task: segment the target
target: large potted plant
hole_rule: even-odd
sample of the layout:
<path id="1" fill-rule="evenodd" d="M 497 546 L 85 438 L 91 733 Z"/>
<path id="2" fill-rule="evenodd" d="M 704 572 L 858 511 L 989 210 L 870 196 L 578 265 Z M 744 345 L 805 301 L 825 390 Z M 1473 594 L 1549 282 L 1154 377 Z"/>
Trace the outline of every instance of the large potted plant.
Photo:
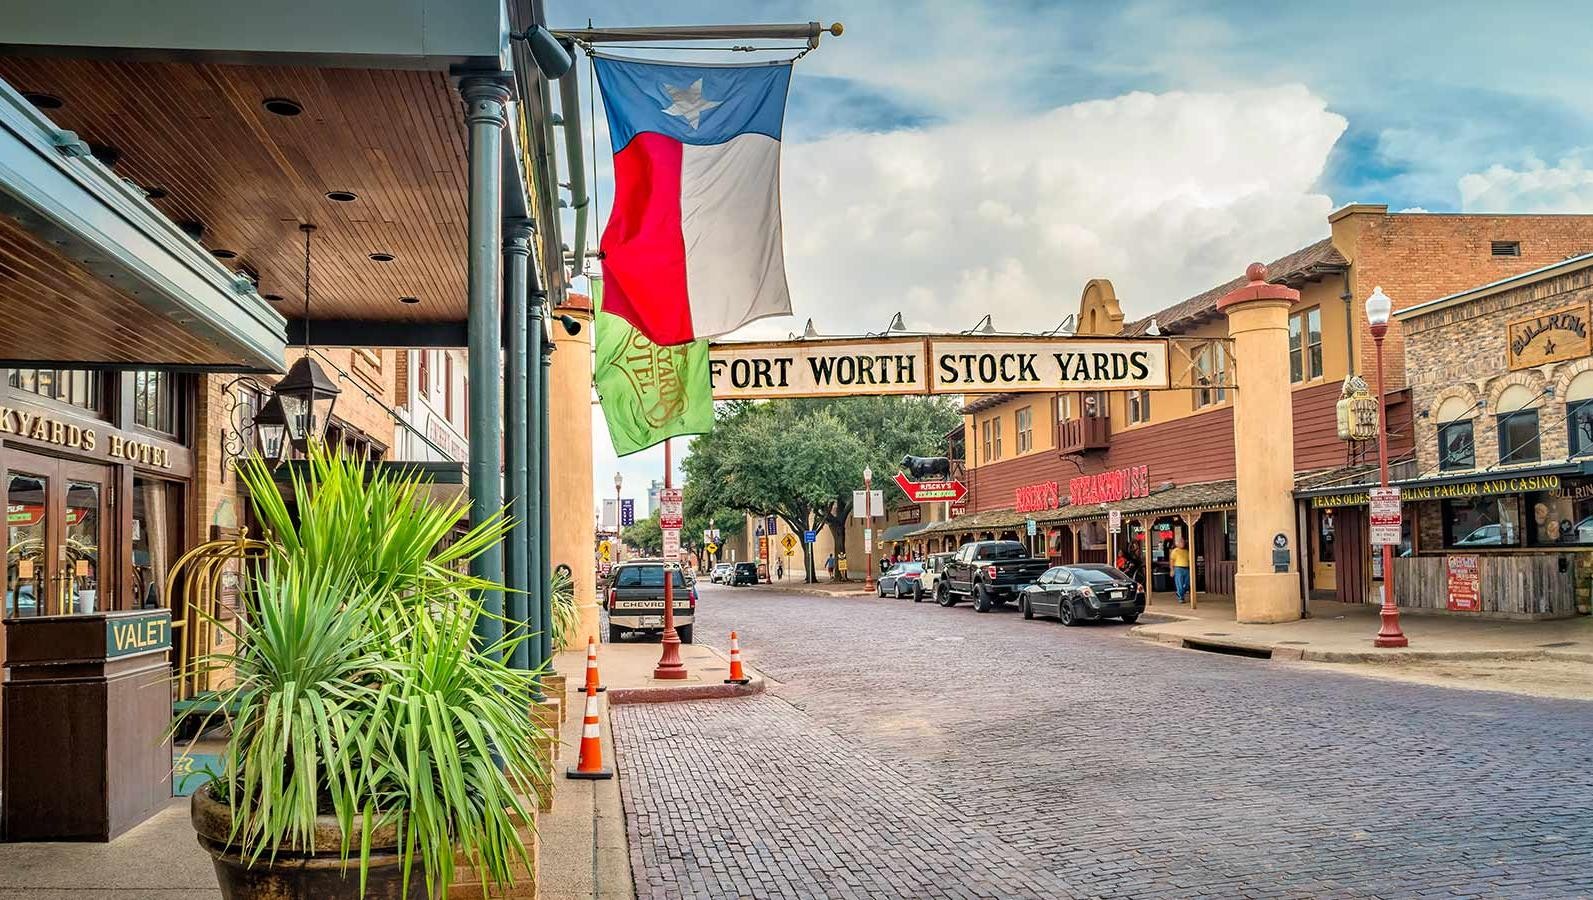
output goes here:
<path id="1" fill-rule="evenodd" d="M 530 870 L 531 856 L 516 827 L 532 816 L 523 798 L 548 774 L 535 749 L 547 736 L 532 722 L 527 703 L 534 675 L 503 664 L 518 637 L 481 647 L 473 629 L 486 612 L 480 596 L 501 587 L 464 574 L 468 561 L 505 535 L 508 523 L 499 516 L 448 542 L 466 507 L 430 502 L 417 479 L 369 471 L 357 461 L 319 449 L 311 452 L 306 472 L 292 477 L 295 516 L 267 467 L 256 459 L 241 470 L 271 551 L 251 573 L 233 651 L 209 662 L 234 671 L 235 683 L 221 703 L 231 729 L 217 772 L 193 797 L 192 817 L 201 844 L 212 854 L 223 895 L 231 900 L 299 898 L 417 898 L 446 896 L 458 857 L 498 886 Z"/>

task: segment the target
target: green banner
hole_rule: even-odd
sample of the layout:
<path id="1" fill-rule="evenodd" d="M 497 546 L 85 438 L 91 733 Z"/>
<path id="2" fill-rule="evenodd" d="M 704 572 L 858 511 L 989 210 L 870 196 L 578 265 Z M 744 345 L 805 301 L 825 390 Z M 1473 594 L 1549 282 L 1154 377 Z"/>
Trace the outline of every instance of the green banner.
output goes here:
<path id="1" fill-rule="evenodd" d="M 623 319 L 602 312 L 602 279 L 592 278 L 592 290 L 595 313 L 595 350 L 594 379 L 615 452 L 621 457 L 643 450 L 674 436 L 706 433 L 712 429 L 714 417 L 707 340 L 671 348 L 655 345 Z"/>

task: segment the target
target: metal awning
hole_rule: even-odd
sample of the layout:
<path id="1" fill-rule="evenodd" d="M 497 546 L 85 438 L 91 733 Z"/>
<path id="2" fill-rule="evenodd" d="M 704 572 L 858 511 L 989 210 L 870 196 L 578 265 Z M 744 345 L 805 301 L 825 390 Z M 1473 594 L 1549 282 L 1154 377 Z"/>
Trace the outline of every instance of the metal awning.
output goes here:
<path id="1" fill-rule="evenodd" d="M 887 528 L 881 533 L 880 540 L 884 542 L 892 542 L 899 541 L 923 531 L 929 526 L 925 523 L 896 524 Z"/>
<path id="2" fill-rule="evenodd" d="M 166 365 L 225 370 L 275 370 L 281 368 L 286 339 L 284 318 L 266 303 L 248 280 L 235 275 L 189 238 L 137 190 L 96 159 L 80 136 L 60 129 L 18 91 L 0 81 L 0 233 L 0 365 L 77 363 L 123 365 Z"/>

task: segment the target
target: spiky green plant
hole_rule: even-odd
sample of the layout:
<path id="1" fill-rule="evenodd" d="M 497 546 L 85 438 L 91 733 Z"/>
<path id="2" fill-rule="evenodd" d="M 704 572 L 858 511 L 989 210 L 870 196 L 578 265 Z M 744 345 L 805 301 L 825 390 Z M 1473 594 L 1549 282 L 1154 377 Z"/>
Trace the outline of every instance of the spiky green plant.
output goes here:
<path id="1" fill-rule="evenodd" d="M 575 601 L 573 578 L 565 569 L 556 569 L 551 578 L 552 643 L 555 648 L 563 649 L 570 646 L 579 628 L 579 615 Z"/>
<path id="2" fill-rule="evenodd" d="M 236 649 L 209 662 L 234 668 L 237 681 L 223 699 L 232 727 L 214 794 L 231 807 L 233 839 L 251 861 L 274 857 L 284 847 L 312 849 L 316 816 L 333 814 L 342 826 L 344 862 L 357 858 L 363 892 L 369 859 L 368 841 L 355 850 L 352 838 L 389 822 L 398 828 L 406 891 L 414 863 L 421 863 L 431 896 L 446 895 L 458 852 L 497 884 L 508 884 L 518 863 L 529 866 L 529 852 L 516 835 L 515 822 L 531 820 L 523 799 L 548 774 L 533 749 L 547 738 L 528 713 L 533 677 L 502 662 L 521 638 L 510 637 L 490 647 L 476 646 L 473 625 L 486 612 L 480 596 L 501 586 L 464 574 L 462 565 L 505 534 L 509 524 L 500 514 L 444 547 L 442 543 L 466 512 L 465 503 L 432 503 L 415 477 L 368 472 L 358 461 L 315 448 L 305 475 L 293 477 L 294 516 L 266 465 L 254 459 L 241 470 L 270 547 L 267 562 L 252 572 L 243 627 L 232 628 Z"/>

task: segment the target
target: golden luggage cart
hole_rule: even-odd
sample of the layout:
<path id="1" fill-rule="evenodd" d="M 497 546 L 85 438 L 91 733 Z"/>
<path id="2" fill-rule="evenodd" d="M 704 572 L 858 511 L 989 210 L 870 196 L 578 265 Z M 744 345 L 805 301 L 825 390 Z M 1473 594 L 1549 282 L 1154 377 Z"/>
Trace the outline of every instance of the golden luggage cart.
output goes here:
<path id="1" fill-rule="evenodd" d="M 246 529 L 236 536 L 205 542 L 186 552 L 175 564 L 167 577 L 164 596 L 169 604 L 181 603 L 181 616 L 174 605 L 172 629 L 176 668 L 174 710 L 179 717 L 194 713 L 206 713 L 217 709 L 217 691 L 230 681 L 230 674 L 204 662 L 228 638 L 217 622 L 237 615 L 247 567 L 262 561 L 267 557 L 267 543 L 249 538 Z"/>

